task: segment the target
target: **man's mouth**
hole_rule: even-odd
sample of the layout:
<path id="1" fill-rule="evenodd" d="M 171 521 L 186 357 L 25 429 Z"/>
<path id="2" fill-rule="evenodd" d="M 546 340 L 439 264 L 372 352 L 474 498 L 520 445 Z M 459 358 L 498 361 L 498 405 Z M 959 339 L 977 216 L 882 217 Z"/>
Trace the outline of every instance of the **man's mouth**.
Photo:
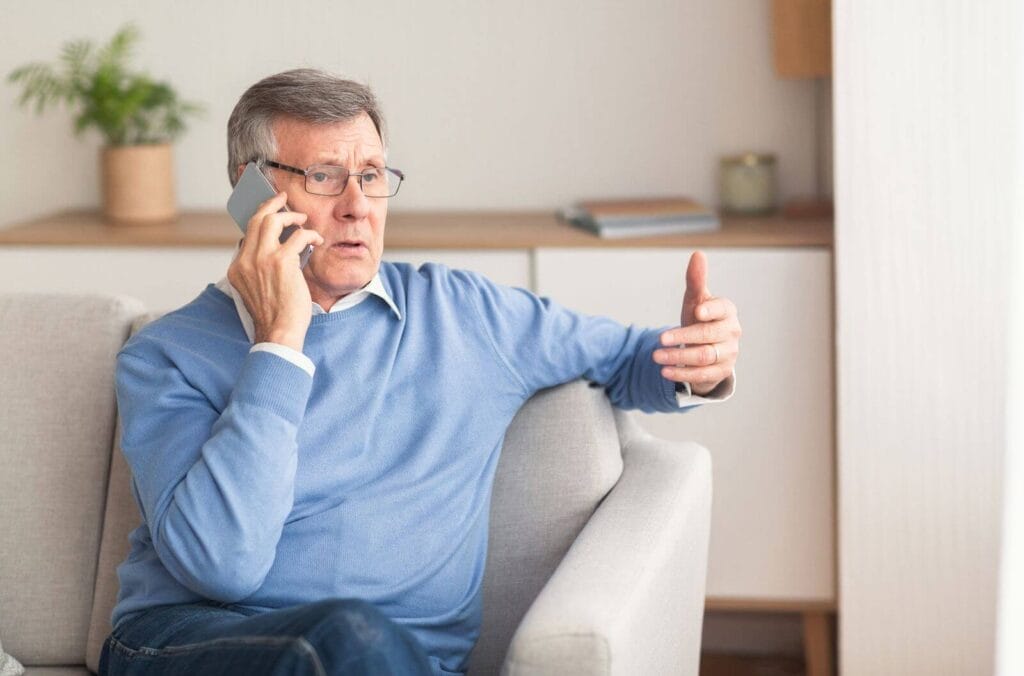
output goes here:
<path id="1" fill-rule="evenodd" d="M 338 255 L 347 256 L 364 256 L 368 253 L 368 248 L 363 242 L 355 240 L 345 240 L 332 244 L 330 249 Z"/>

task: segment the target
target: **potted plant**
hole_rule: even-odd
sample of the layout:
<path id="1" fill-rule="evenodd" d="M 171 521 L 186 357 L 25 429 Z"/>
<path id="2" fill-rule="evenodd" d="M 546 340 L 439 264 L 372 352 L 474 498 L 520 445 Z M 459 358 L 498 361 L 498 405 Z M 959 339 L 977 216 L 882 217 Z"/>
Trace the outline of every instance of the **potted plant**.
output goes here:
<path id="1" fill-rule="evenodd" d="M 153 80 L 145 74 L 129 71 L 127 63 L 140 33 L 134 25 L 128 24 L 119 30 L 107 44 L 97 48 L 88 40 L 73 40 L 63 45 L 58 65 L 31 62 L 9 73 L 8 80 L 24 87 L 18 103 L 26 107 L 34 102 L 37 114 L 52 105 L 63 103 L 73 110 L 76 137 L 91 127 L 100 130 L 106 142 L 101 151 L 103 210 L 106 217 L 114 222 L 149 222 L 173 219 L 176 215 L 171 142 L 185 130 L 185 117 L 202 111 L 198 104 L 181 101 L 170 84 Z"/>

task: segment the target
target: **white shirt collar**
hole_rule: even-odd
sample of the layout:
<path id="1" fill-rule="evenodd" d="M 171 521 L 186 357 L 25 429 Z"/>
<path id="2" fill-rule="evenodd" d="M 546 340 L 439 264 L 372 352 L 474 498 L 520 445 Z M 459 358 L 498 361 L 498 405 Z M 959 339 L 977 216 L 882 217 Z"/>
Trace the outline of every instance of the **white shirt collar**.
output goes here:
<path id="1" fill-rule="evenodd" d="M 393 300 L 385 288 L 378 271 L 367 285 L 358 291 L 347 295 L 335 303 L 327 312 L 317 303 L 312 303 L 312 314 L 315 315 L 339 312 L 350 309 L 364 301 L 371 295 L 377 296 L 386 302 L 397 318 L 401 320 L 401 314 Z M 254 326 L 252 318 L 239 294 L 225 277 L 215 284 L 218 289 L 230 297 L 233 301 L 246 334 L 251 343 L 254 339 Z"/>

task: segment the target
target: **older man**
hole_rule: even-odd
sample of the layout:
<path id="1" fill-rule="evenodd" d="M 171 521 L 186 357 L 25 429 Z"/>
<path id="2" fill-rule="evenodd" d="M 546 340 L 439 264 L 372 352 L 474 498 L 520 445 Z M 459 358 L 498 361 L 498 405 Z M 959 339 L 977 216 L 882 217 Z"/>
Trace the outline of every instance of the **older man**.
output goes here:
<path id="1" fill-rule="evenodd" d="M 521 289 L 498 286 L 480 275 L 436 265 L 413 266 L 381 262 L 388 198 L 396 192 L 403 175 L 387 166 L 383 119 L 372 94 L 361 85 L 305 68 L 268 77 L 244 92 L 229 121 L 229 174 L 234 184 L 248 161 L 256 161 L 280 192 L 257 210 L 224 281 L 207 287 L 194 301 L 149 325 L 125 345 L 118 358 L 117 395 L 123 422 L 122 448 L 133 472 L 133 492 L 145 520 L 131 536 L 131 552 L 118 570 L 121 586 L 100 668 L 105 673 L 396 673 L 461 674 L 478 634 L 491 486 L 505 430 L 518 409 L 537 390 L 582 377 L 604 385 L 614 405 L 651 411 L 678 411 L 731 394 L 740 328 L 733 303 L 708 293 L 703 253 L 690 259 L 680 326 L 648 331 L 576 313 Z M 301 250 L 315 246 L 306 268 L 297 265 Z M 289 225 L 302 226 L 282 244 L 280 234 Z"/>

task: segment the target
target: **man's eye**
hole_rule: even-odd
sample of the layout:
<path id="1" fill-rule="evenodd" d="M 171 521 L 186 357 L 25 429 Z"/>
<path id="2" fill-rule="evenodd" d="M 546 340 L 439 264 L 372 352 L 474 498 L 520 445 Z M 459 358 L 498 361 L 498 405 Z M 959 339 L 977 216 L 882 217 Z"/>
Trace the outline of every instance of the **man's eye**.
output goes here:
<path id="1" fill-rule="evenodd" d="M 376 168 L 369 168 L 363 172 L 363 181 L 373 183 L 381 178 L 381 170 Z"/>
<path id="2" fill-rule="evenodd" d="M 325 182 L 329 177 L 327 173 L 323 172 L 313 172 L 308 176 L 313 180 L 320 183 Z"/>

